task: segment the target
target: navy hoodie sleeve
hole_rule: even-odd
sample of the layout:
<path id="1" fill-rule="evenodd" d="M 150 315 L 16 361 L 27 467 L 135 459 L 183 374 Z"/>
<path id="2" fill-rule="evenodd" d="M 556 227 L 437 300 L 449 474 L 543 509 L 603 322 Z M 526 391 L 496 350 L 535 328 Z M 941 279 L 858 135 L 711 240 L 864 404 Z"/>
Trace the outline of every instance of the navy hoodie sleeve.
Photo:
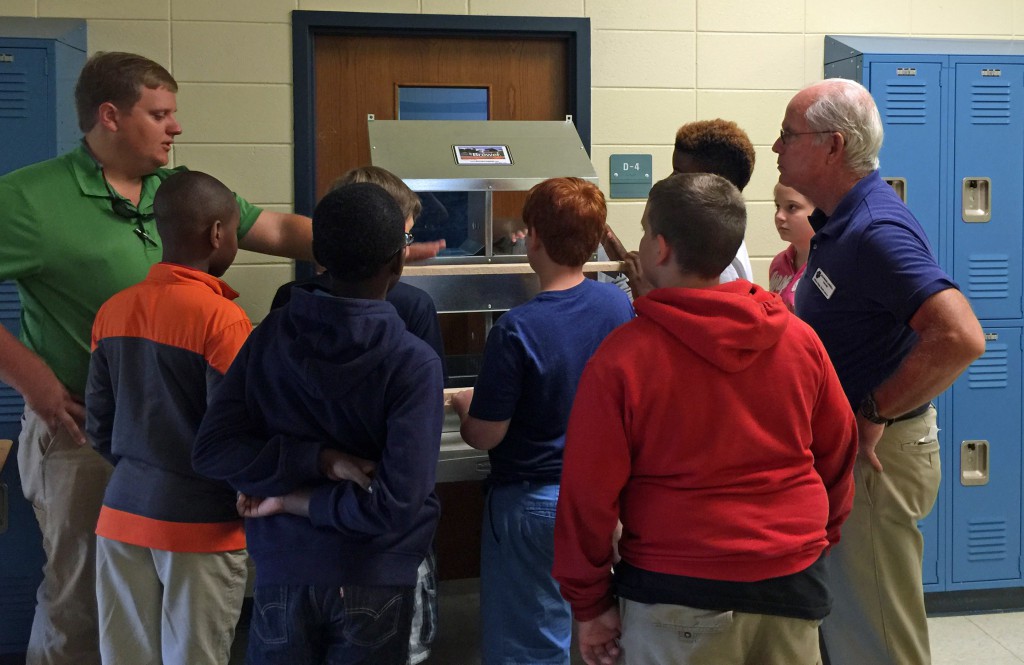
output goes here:
<path id="1" fill-rule="evenodd" d="M 93 447 L 107 460 L 116 465 L 117 459 L 112 452 L 112 434 L 115 411 L 114 393 L 107 358 L 102 344 L 98 344 L 90 359 L 85 398 L 86 414 L 86 432 Z"/>
<path id="2" fill-rule="evenodd" d="M 287 494 L 315 480 L 324 480 L 318 468 L 321 443 L 301 441 L 281 435 L 268 437 L 261 414 L 249 408 L 246 390 L 246 378 L 252 344 L 246 342 L 216 389 L 199 429 L 193 448 L 192 462 L 195 471 L 210 478 L 227 481 L 235 490 L 251 495 L 263 497 Z"/>
<path id="3" fill-rule="evenodd" d="M 386 443 L 368 492 L 351 482 L 331 483 L 313 489 L 309 509 L 310 520 L 314 526 L 330 528 L 349 535 L 370 536 L 407 529 L 420 514 L 425 501 L 434 489 L 443 420 L 443 389 L 439 358 L 432 357 L 418 367 L 404 368 L 401 374 L 402 380 L 390 399 Z"/>

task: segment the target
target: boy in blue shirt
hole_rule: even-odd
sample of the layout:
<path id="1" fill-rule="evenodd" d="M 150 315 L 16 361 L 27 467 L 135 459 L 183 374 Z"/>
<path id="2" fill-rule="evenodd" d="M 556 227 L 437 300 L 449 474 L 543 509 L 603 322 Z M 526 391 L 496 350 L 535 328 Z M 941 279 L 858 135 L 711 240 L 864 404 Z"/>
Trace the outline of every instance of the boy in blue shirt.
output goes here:
<path id="1" fill-rule="evenodd" d="M 526 256 L 540 280 L 540 294 L 501 316 L 488 335 L 482 367 L 474 390 L 455 394 L 452 403 L 462 422 L 461 435 L 470 446 L 489 452 L 491 467 L 484 510 L 481 561 L 481 611 L 483 663 L 488 664 L 516 662 L 568 664 L 571 632 L 571 613 L 550 573 L 553 561 L 553 528 L 568 417 L 584 365 L 608 333 L 634 316 L 629 299 L 617 286 L 586 279 L 581 268 L 596 249 L 604 233 L 606 217 L 605 199 L 597 187 L 578 178 L 555 178 L 533 187 L 523 207 L 523 220 L 528 228 Z"/>
<path id="2" fill-rule="evenodd" d="M 230 482 L 241 494 L 237 508 L 245 518 L 249 550 L 257 569 L 248 662 L 254 665 L 285 663 L 406 663 L 417 569 L 426 554 L 437 524 L 439 507 L 434 488 L 443 416 L 443 390 L 440 361 L 429 345 L 412 335 L 384 296 L 400 276 L 409 239 L 404 232 L 404 216 L 395 200 L 376 184 L 360 183 L 333 190 L 317 206 L 313 216 L 313 255 L 332 277 L 330 291 L 314 285 L 293 289 L 289 304 L 270 313 L 240 352 L 210 406 L 196 440 L 193 462 L 198 471 Z"/>

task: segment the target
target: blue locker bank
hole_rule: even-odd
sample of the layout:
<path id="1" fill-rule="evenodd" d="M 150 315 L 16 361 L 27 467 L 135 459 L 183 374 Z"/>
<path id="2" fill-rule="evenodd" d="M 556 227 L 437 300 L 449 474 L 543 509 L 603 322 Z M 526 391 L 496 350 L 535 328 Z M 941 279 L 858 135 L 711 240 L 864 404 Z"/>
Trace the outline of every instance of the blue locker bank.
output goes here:
<path id="1" fill-rule="evenodd" d="M 987 339 L 986 351 L 938 401 L 943 481 L 935 510 L 921 526 L 926 541 L 924 576 L 927 591 L 1003 590 L 1006 604 L 1018 605 L 1024 580 L 1021 571 L 1022 401 L 1022 280 L 1024 268 L 1024 42 L 827 36 L 825 40 L 825 76 L 857 79 L 871 91 L 882 116 L 886 136 L 881 153 L 881 174 L 903 197 L 926 231 L 937 259 L 959 284 L 981 321 Z"/>
<path id="2" fill-rule="evenodd" d="M 72 149 L 81 136 L 74 108 L 73 87 L 86 58 L 86 23 L 81 20 L 59 19 L 45 20 L 5 18 L 0 31 L 0 174 L 59 155 Z M 41 580 L 44 560 L 40 533 L 31 506 L 22 495 L 15 451 L 12 451 L 0 476 L 0 655 L 24 652 L 28 640 L 35 603 L 36 590 Z M 23 405 L 20 395 L 7 385 L 0 383 L 0 438 L 18 440 Z M 0 324 L 16 335 L 20 332 L 20 301 L 14 283 L 0 281 Z"/>

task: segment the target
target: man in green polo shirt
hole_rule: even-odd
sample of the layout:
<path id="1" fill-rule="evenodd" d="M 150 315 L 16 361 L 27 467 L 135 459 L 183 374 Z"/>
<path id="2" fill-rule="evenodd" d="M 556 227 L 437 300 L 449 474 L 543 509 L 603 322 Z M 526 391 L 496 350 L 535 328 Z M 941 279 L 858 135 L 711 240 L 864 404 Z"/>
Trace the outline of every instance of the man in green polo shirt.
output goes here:
<path id="1" fill-rule="evenodd" d="M 94 530 L 110 467 L 85 441 L 82 398 L 89 360 L 91 326 L 98 307 L 113 294 L 143 279 L 151 265 L 161 260 L 162 248 L 152 215 L 153 197 L 160 183 L 174 171 L 165 168 L 173 141 L 182 130 L 175 117 L 177 83 L 163 67 L 141 56 L 123 53 L 98 53 L 84 65 L 75 92 L 82 144 L 71 153 L 0 176 L 0 280 L 15 279 L 22 301 L 22 333 L 20 342 L 0 326 L 0 378 L 23 395 L 26 403 L 18 454 L 24 493 L 32 503 L 43 534 L 47 558 L 27 655 L 27 665 L 56 664 L 90 665 L 100 663 L 95 596 Z M 262 210 L 241 199 L 240 246 L 246 249 L 312 261 L 310 220 L 305 217 Z"/>

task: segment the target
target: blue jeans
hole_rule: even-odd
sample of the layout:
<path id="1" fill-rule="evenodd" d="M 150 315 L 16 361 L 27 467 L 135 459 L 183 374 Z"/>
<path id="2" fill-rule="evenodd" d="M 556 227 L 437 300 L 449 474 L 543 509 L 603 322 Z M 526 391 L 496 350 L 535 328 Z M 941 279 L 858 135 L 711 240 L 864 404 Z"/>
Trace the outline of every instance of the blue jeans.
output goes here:
<path id="1" fill-rule="evenodd" d="M 248 665 L 353 665 L 359 663 L 379 665 L 405 665 L 408 656 L 414 587 L 354 586 L 340 587 L 298 586 L 256 586 L 247 659 Z"/>
<path id="2" fill-rule="evenodd" d="M 551 576 L 553 560 L 555 511 L 559 492 L 559 485 L 524 482 L 490 488 L 485 502 L 481 554 L 481 592 L 482 658 L 485 665 L 526 665 L 549 664 L 568 665 L 571 634 L 571 613 L 568 603 L 562 599 L 557 582 Z"/>

